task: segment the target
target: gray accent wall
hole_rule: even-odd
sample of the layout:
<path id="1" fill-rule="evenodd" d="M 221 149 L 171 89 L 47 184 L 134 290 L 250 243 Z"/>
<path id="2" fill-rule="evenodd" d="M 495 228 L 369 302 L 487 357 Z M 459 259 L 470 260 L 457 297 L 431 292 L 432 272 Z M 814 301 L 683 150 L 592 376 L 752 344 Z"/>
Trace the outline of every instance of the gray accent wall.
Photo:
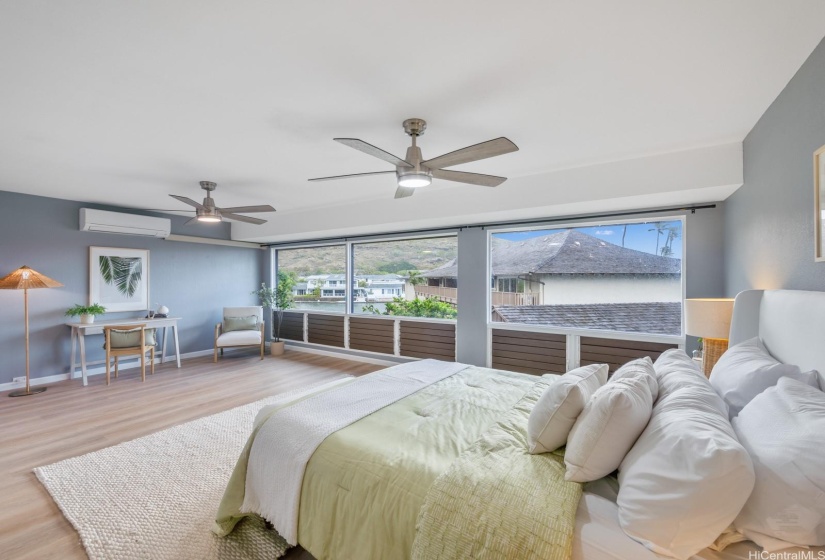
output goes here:
<path id="1" fill-rule="evenodd" d="M 251 294 L 267 277 L 264 250 L 171 241 L 141 237 L 79 231 L 79 209 L 83 207 L 150 215 L 146 212 L 0 191 L 0 277 L 26 265 L 64 284 L 62 288 L 29 290 L 31 366 L 32 379 L 68 372 L 70 356 L 70 332 L 63 312 L 74 304 L 87 304 L 89 281 L 89 246 L 96 246 L 146 249 L 150 251 L 150 303 L 170 307 L 170 315 L 182 317 L 179 325 L 181 353 L 212 349 L 215 324 L 220 321 L 223 306 L 258 305 L 257 298 Z M 0 290 L 0 384 L 25 375 L 23 293 L 17 290 Z M 229 224 L 184 226 L 185 217 L 171 216 L 173 234 L 229 239 Z M 95 360 L 103 359 L 102 336 L 89 338 L 88 359 Z M 145 312 L 106 314 L 105 318 L 143 317 Z"/>
<path id="2" fill-rule="evenodd" d="M 725 215 L 725 248 L 726 292 L 729 297 L 745 289 L 776 289 L 825 290 L 825 263 L 814 261 L 814 227 L 813 152 L 825 143 L 825 40 L 818 46 L 744 140 L 744 184 L 727 200 Z"/>

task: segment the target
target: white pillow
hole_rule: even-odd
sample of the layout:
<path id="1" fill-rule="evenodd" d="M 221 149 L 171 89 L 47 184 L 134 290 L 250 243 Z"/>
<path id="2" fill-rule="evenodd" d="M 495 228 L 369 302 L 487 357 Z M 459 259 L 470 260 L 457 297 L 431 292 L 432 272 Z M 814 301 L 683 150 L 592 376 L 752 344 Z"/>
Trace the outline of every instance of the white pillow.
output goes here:
<path id="1" fill-rule="evenodd" d="M 733 426 L 740 440 L 752 457 L 756 474 L 756 482 L 753 492 L 734 523 L 737 529 L 765 549 L 771 551 L 791 546 L 825 545 L 825 393 L 797 380 L 786 377 L 780 379 L 775 387 L 769 388 L 752 400 L 733 421 Z M 775 539 L 785 542 L 776 545 Z"/>
<path id="2" fill-rule="evenodd" d="M 650 357 L 646 356 L 644 357 L 627 363 L 617 370 L 608 380 L 612 381 L 625 378 L 640 378 L 645 380 L 650 387 L 653 400 L 655 402 L 658 396 L 658 384 L 652 361 Z"/>
<path id="3" fill-rule="evenodd" d="M 710 376 L 710 383 L 716 391 L 725 401 L 729 407 L 730 419 L 735 418 L 746 404 L 766 389 L 775 385 L 781 377 L 791 377 L 815 388 L 819 388 L 817 371 L 801 372 L 798 366 L 780 363 L 768 353 L 758 338 L 753 338 L 728 349 L 716 363 Z"/>
<path id="4" fill-rule="evenodd" d="M 734 520 L 749 496 L 754 484 L 754 470 L 749 455 L 736 438 L 727 416 L 727 408 L 691 359 L 682 350 L 669 350 L 661 355 L 654 365 L 659 383 L 659 395 L 649 423 L 619 467 L 619 522 L 626 534 L 656 553 L 685 560 L 710 545 Z"/>
<path id="5" fill-rule="evenodd" d="M 529 453 L 536 454 L 553 451 L 565 444 L 569 433 L 588 400 L 607 380 L 608 368 L 607 364 L 594 364 L 575 369 L 561 376 L 551 385 L 544 392 L 534 406 L 528 421 L 527 432 Z"/>
<path id="6" fill-rule="evenodd" d="M 648 379 L 641 375 L 621 377 L 612 380 L 596 391 L 575 423 L 569 435 L 565 452 L 566 481 L 585 482 L 599 479 L 616 470 L 647 424 L 651 416 L 653 397 Z M 652 362 L 638 360 L 623 367 L 637 368 L 647 366 L 654 382 Z"/>

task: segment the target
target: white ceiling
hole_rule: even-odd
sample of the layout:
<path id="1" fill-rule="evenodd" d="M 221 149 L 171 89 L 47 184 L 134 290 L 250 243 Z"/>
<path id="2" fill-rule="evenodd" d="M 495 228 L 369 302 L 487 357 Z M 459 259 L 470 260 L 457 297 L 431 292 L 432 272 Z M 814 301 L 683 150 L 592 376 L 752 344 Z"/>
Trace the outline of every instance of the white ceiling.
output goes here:
<path id="1" fill-rule="evenodd" d="M 402 225 L 461 223 L 472 217 L 513 217 L 538 212 L 549 216 L 566 210 L 558 196 L 568 169 L 592 168 L 601 185 L 584 182 L 564 203 L 581 210 L 611 206 L 720 200 L 742 181 L 729 173 L 738 145 L 825 34 L 825 3 L 818 0 L 613 0 L 508 2 L 468 0 L 402 2 L 369 0 L 329 1 L 51 1 L 0 1 L 0 190 L 139 208 L 182 208 L 168 193 L 200 199 L 199 179 L 219 182 L 216 200 L 223 206 L 270 203 L 279 210 L 264 227 L 233 227 L 233 238 L 265 240 L 300 238 Z M 394 177 L 308 184 L 308 177 L 393 169 L 388 164 L 331 141 L 334 136 L 358 137 L 403 157 L 409 139 L 399 125 L 407 117 L 423 117 L 430 125 L 420 142 L 425 158 L 502 135 L 519 144 L 521 151 L 459 168 L 512 178 L 496 190 L 437 181 L 411 199 L 393 200 Z M 714 145 L 725 158 L 716 176 L 668 184 L 668 173 L 660 173 L 661 191 L 627 180 L 611 185 L 610 163 L 684 151 L 691 157 Z"/>

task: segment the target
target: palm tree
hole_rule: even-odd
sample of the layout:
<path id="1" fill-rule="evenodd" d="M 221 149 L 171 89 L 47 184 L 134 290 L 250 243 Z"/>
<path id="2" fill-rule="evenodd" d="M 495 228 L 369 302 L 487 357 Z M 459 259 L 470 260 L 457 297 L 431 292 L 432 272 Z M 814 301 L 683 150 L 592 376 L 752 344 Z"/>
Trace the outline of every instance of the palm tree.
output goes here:
<path id="1" fill-rule="evenodd" d="M 655 254 L 659 254 L 659 242 L 660 238 L 666 231 L 668 227 L 666 222 L 661 222 L 656 223 L 654 228 L 650 228 L 648 231 L 657 231 L 656 243 L 656 247 Z"/>

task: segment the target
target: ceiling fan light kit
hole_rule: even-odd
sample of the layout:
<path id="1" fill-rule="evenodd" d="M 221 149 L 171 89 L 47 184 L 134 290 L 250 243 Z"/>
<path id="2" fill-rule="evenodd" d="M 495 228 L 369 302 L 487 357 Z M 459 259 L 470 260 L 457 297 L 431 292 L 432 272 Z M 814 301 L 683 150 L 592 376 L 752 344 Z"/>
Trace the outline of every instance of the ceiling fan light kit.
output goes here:
<path id="1" fill-rule="evenodd" d="M 405 131 L 412 138 L 412 145 L 407 149 L 406 158 L 402 159 L 359 139 L 351 138 L 337 138 L 333 140 L 393 164 L 396 168 L 397 188 L 395 198 L 402 198 L 410 196 L 419 188 L 429 186 L 434 178 L 482 186 L 495 187 L 504 182 L 507 178 L 467 172 L 447 170 L 443 168 L 488 158 L 516 151 L 518 147 L 509 139 L 502 137 L 463 148 L 437 157 L 430 160 L 424 160 L 416 139 L 423 134 L 427 126 L 423 119 L 411 118 L 401 123 Z M 394 173 L 390 171 L 384 171 L 316 178 L 308 179 L 313 182 Z"/>
<path id="2" fill-rule="evenodd" d="M 170 196 L 195 208 L 195 217 L 185 223 L 185 225 L 201 222 L 212 223 L 221 222 L 225 219 L 244 222 L 259 225 L 267 222 L 266 220 L 240 215 L 240 213 L 274 212 L 275 210 L 271 205 L 262 205 L 239 207 L 221 208 L 216 206 L 214 200 L 211 196 L 211 192 L 216 189 L 217 184 L 210 181 L 200 181 L 200 187 L 206 191 L 206 196 L 201 204 L 187 197 L 176 195 L 170 195 Z"/>

